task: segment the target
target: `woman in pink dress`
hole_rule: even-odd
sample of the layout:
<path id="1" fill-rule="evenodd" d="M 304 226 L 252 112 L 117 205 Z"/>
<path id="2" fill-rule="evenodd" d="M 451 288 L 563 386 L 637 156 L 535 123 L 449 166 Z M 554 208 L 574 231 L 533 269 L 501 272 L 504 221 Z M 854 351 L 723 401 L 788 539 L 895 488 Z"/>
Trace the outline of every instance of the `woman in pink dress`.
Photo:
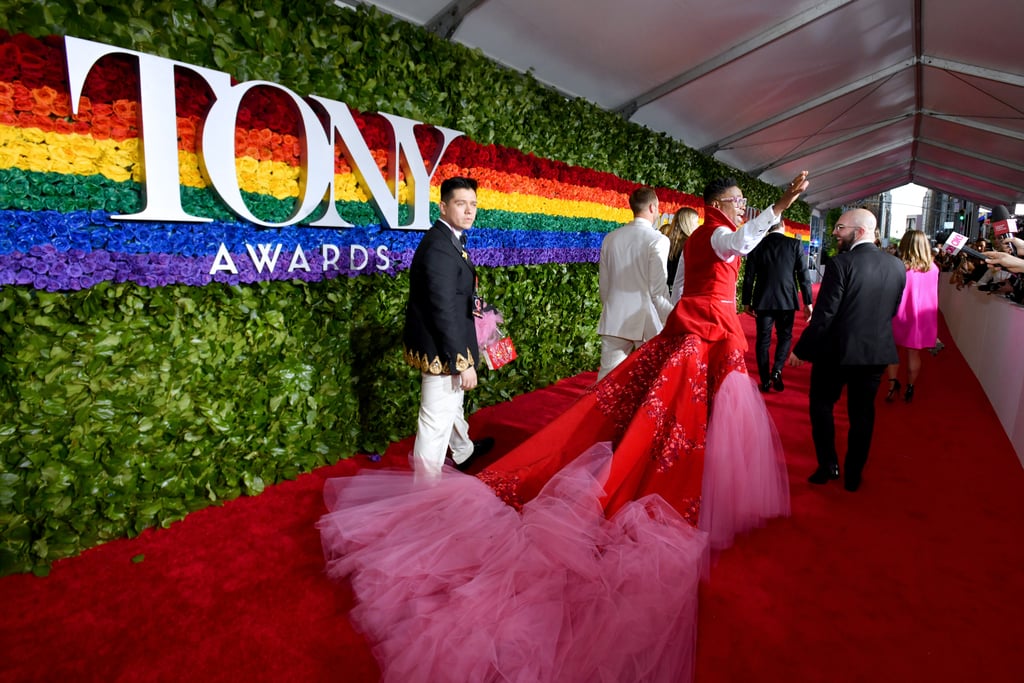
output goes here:
<path id="1" fill-rule="evenodd" d="M 905 351 L 907 371 L 904 399 L 908 404 L 913 400 L 916 381 L 920 373 L 922 349 L 929 349 L 937 345 L 938 283 L 939 269 L 933 262 L 929 240 L 923 232 L 911 229 L 903 235 L 898 248 L 898 255 L 905 265 L 907 272 L 906 284 L 898 311 L 893 320 L 894 339 L 901 354 Z M 900 364 L 888 365 L 889 390 L 886 396 L 886 402 L 893 402 L 900 392 L 901 384 L 898 378 Z"/>
<path id="2" fill-rule="evenodd" d="M 709 550 L 726 548 L 737 534 L 789 513 L 788 477 L 777 433 L 754 381 L 747 375 L 743 357 L 747 344 L 736 313 L 735 294 L 740 256 L 750 251 L 806 187 L 806 172 L 797 177 L 775 205 L 737 230 L 746 203 L 733 180 L 709 186 L 705 221 L 685 246 L 686 289 L 661 334 L 645 344 L 561 416 L 474 477 L 448 467 L 434 485 L 417 484 L 409 471 L 370 471 L 326 482 L 327 514 L 318 522 L 330 577 L 349 579 L 358 603 L 349 617 L 371 642 L 385 681 L 607 681 L 686 681 L 692 677 L 696 640 L 698 583 L 709 567 Z"/>

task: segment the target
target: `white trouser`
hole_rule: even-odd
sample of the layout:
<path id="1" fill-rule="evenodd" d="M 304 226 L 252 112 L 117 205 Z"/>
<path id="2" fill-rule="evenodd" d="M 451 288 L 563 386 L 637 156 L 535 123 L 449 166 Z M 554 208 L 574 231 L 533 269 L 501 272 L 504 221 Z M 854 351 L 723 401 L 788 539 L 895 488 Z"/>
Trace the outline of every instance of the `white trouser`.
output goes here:
<path id="1" fill-rule="evenodd" d="M 468 424 L 463 415 L 464 390 L 460 387 L 460 375 L 438 375 L 422 374 L 421 401 L 413 453 L 413 462 L 417 480 L 439 480 L 449 446 L 454 460 L 458 464 L 472 456 L 473 444 L 468 435 Z"/>
<path id="2" fill-rule="evenodd" d="M 640 346 L 643 342 L 605 335 L 601 335 L 601 362 L 598 377 L 598 382 L 602 379 L 616 367 L 625 360 L 632 351 Z"/>

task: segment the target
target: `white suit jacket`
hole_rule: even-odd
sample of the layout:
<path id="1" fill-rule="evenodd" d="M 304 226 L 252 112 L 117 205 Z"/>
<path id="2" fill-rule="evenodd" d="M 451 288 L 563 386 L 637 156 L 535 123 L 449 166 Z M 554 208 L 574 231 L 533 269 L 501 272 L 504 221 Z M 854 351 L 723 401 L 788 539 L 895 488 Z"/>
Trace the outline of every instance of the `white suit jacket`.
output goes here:
<path id="1" fill-rule="evenodd" d="M 645 342 L 659 333 L 672 309 L 667 282 L 667 261 L 670 245 L 668 237 L 659 233 L 647 219 L 637 218 L 631 222 L 618 228 L 607 235 L 602 242 L 599 267 L 599 288 L 603 307 L 598 329 L 598 334 Z"/>

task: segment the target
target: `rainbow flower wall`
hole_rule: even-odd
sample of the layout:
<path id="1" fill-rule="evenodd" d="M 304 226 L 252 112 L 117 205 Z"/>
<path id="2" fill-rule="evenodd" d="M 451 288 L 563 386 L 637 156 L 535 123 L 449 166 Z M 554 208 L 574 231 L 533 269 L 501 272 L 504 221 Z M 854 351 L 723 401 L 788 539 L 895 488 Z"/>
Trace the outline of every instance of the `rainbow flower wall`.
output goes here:
<path id="1" fill-rule="evenodd" d="M 132 282 L 149 288 L 174 284 L 205 285 L 216 281 L 234 284 L 274 279 L 316 280 L 378 272 L 394 273 L 407 268 L 422 232 L 382 229 L 368 197 L 340 152 L 336 154 L 335 197 L 339 213 L 356 228 L 336 230 L 297 225 L 274 229 L 241 222 L 219 201 L 200 172 L 196 134 L 211 103 L 211 93 L 199 79 L 180 72 L 176 82 L 179 169 L 183 207 L 189 214 L 213 217 L 212 223 L 159 223 L 112 220 L 109 215 L 141 211 L 142 194 L 136 70 L 128 58 L 104 57 L 88 76 L 77 116 L 72 116 L 64 67 L 63 42 L 57 37 L 39 40 L 20 35 L 3 37 L 0 58 L 0 284 L 19 284 L 54 291 L 87 289 L 100 281 Z M 603 234 L 629 220 L 628 195 L 638 185 L 604 173 L 539 158 L 496 145 L 483 145 L 461 136 L 446 151 L 432 177 L 431 202 L 436 206 L 441 179 L 458 174 L 476 178 L 480 183 L 478 220 L 470 242 L 477 265 L 508 266 L 553 263 L 596 263 Z M 300 155 L 296 116 L 287 99 L 270 89 L 249 94 L 240 112 L 235 135 L 237 177 L 248 207 L 263 220 L 284 222 L 299 194 Z M 357 124 L 383 171 L 388 134 L 375 115 L 355 112 Z M 363 260 L 324 270 L 320 244 L 337 245 L 345 255 L 354 244 L 364 248 Z M 703 209 L 700 198 L 662 187 L 659 192 L 665 213 L 686 206 Z M 281 245 L 274 268 L 255 264 L 246 245 Z M 223 242 L 239 272 L 210 272 Z M 287 269 L 298 247 L 307 255 L 307 268 Z M 434 137 L 418 135 L 425 158 L 429 158 Z M 385 247 L 386 261 L 376 250 Z"/>
<path id="2" fill-rule="evenodd" d="M 422 232 L 384 228 L 340 148 L 335 155 L 335 207 L 355 227 L 337 230 L 311 226 L 319 216 L 279 229 L 239 220 L 200 172 L 197 138 L 213 100 L 206 83 L 186 69 L 175 70 L 177 146 L 181 207 L 212 222 L 165 223 L 113 220 L 110 215 L 137 213 L 145 206 L 136 64 L 124 56 L 103 57 L 89 73 L 76 116 L 70 112 L 63 37 L 0 33 L 0 575 L 17 571 L 47 572 L 52 561 L 108 540 L 171 524 L 206 505 L 248 494 L 356 453 L 375 453 L 414 432 L 419 380 L 401 359 L 401 329 L 411 256 Z M 481 371 L 481 384 L 469 399 L 469 412 L 597 366 L 598 256 L 602 235 L 630 218 L 627 197 L 640 181 L 694 189 L 731 169 L 586 103 L 554 96 L 536 82 L 493 65 L 484 56 L 367 9 L 343 10 L 329 3 L 275 4 L 278 24 L 257 29 L 260 50 L 251 44 L 252 26 L 233 23 L 244 3 L 181 3 L 169 23 L 163 3 L 132 8 L 155 28 L 145 35 L 112 5 L 108 17 L 78 15 L 57 0 L 42 0 L 7 14 L 9 26 L 36 33 L 59 31 L 110 44 L 235 74 L 353 103 L 360 133 L 383 169 L 390 133 L 376 109 L 468 132 L 450 144 L 432 178 L 433 215 L 442 178 L 466 174 L 480 181 L 480 212 L 469 240 L 485 297 L 503 310 L 520 358 L 498 372 Z M 297 205 L 302 147 L 294 103 L 275 88 L 256 88 L 244 98 L 235 126 L 235 167 L 247 208 L 264 222 L 287 224 Z M 694 195 L 659 186 L 663 212 L 703 205 Z M 775 189 L 739 174 L 746 193 L 763 205 Z M 460 74 L 457 107 L 447 82 L 435 82 L 439 63 Z M 333 245 L 344 255 L 336 267 L 323 268 L 323 245 Z M 439 142 L 426 126 L 417 139 L 425 159 Z M 267 55 L 300 55 L 284 70 L 265 64 Z M 280 246 L 274 268 L 255 264 L 249 250 L 273 255 Z M 215 269 L 222 243 L 238 272 Z M 339 46 L 326 63 L 311 51 L 314 45 Z M 363 248 L 366 262 L 352 263 L 344 256 Z M 526 102 L 528 125 L 510 111 Z M 514 149 L 538 149 L 569 164 Z M 309 262 L 290 270 L 301 247 Z M 213 40 L 228 53 L 205 50 Z"/>
<path id="3" fill-rule="evenodd" d="M 802 224 L 787 220 L 784 231 L 786 235 L 800 240 L 805 247 L 809 244 L 811 237 L 809 225 Z"/>

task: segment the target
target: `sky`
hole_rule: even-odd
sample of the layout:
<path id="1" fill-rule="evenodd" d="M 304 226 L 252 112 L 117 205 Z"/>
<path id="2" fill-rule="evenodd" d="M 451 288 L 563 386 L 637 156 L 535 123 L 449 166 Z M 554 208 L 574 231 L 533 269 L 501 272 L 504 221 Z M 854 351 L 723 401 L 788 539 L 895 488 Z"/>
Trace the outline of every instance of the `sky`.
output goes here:
<path id="1" fill-rule="evenodd" d="M 906 230 L 906 220 L 908 216 L 921 214 L 922 204 L 927 188 L 913 184 L 910 184 L 891 190 L 891 230 L 890 239 L 899 239 Z"/>

